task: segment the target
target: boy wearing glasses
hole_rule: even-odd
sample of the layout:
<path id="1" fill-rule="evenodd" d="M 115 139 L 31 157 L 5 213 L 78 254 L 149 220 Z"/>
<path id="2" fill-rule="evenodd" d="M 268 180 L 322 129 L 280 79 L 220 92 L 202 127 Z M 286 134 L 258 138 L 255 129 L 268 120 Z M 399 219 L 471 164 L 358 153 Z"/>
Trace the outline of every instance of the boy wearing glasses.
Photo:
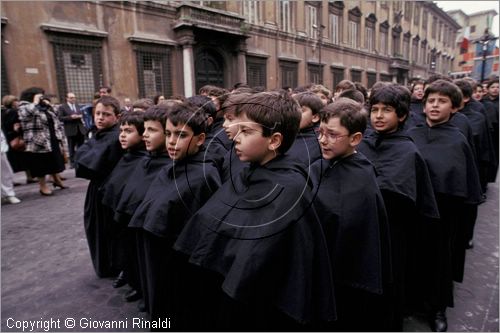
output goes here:
<path id="1" fill-rule="evenodd" d="M 328 262 L 328 251 L 320 224 L 311 207 L 312 197 L 308 183 L 308 177 L 301 164 L 291 159 L 285 154 L 292 144 L 299 129 L 301 114 L 299 105 L 285 92 L 261 92 L 249 96 L 241 102 L 238 112 L 238 131 L 233 138 L 235 151 L 240 160 L 249 164 L 231 181 L 227 181 L 187 223 L 173 248 L 187 256 L 193 273 L 184 276 L 183 281 L 191 281 L 183 297 L 189 305 L 186 330 L 246 331 L 307 330 L 313 327 L 306 324 L 331 321 L 335 319 L 334 297 L 331 272 Z"/>
<path id="2" fill-rule="evenodd" d="M 392 84 L 373 90 L 369 100 L 370 117 L 373 133 L 364 137 L 358 148 L 375 166 L 377 173 L 377 182 L 381 190 L 387 213 L 390 228 L 393 281 L 391 293 L 385 293 L 384 298 L 387 303 L 389 313 L 394 319 L 388 318 L 385 329 L 389 331 L 403 331 L 403 308 L 410 299 L 414 305 L 414 297 L 422 295 L 421 291 L 416 292 L 421 284 L 420 280 L 415 279 L 417 274 L 423 270 L 415 256 L 421 256 L 423 242 L 418 242 L 416 236 L 418 228 L 423 228 L 424 223 L 436 223 L 436 221 L 425 221 L 424 217 L 428 219 L 438 219 L 439 215 L 427 166 L 411 138 L 404 134 L 402 129 L 410 114 L 410 91 L 402 86 Z"/>
<path id="3" fill-rule="evenodd" d="M 374 167 L 363 155 L 356 152 L 356 148 L 361 141 L 367 125 L 366 115 L 359 103 L 347 98 L 340 98 L 323 109 L 318 133 L 323 159 L 315 162 L 312 166 L 311 177 L 314 184 L 313 192 L 315 196 L 314 206 L 322 223 L 329 248 L 336 293 L 337 314 L 338 320 L 328 329 L 343 331 L 371 331 L 383 329 L 380 322 L 379 299 L 391 278 L 390 249 L 387 220 L 383 199 L 376 181 Z"/>

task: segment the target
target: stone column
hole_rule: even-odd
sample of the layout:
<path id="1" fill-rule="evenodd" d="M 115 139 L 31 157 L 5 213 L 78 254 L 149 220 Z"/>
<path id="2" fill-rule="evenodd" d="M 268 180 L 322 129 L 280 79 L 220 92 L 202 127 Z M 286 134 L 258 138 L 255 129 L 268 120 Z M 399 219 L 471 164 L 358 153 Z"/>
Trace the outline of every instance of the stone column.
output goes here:
<path id="1" fill-rule="evenodd" d="M 177 36 L 177 40 L 182 47 L 183 63 L 183 70 L 184 92 L 185 97 L 190 97 L 196 94 L 195 89 L 195 80 L 194 57 L 193 47 L 194 43 L 194 35 L 191 29 L 183 29 L 176 32 Z"/>
<path id="2" fill-rule="evenodd" d="M 241 40 L 239 43 L 237 53 L 237 82 L 247 83 L 246 58 L 246 53 L 247 49 L 246 42 L 245 40 Z"/>

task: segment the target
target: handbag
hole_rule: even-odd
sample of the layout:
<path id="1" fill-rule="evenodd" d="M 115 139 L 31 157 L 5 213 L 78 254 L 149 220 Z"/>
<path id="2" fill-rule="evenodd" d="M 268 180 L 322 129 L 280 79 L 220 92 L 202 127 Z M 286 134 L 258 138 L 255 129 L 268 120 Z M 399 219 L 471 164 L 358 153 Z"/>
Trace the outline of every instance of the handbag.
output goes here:
<path id="1" fill-rule="evenodd" d="M 27 148 L 26 147 L 25 143 L 22 137 L 18 136 L 10 141 L 9 144 L 11 149 L 15 151 L 23 151 Z"/>

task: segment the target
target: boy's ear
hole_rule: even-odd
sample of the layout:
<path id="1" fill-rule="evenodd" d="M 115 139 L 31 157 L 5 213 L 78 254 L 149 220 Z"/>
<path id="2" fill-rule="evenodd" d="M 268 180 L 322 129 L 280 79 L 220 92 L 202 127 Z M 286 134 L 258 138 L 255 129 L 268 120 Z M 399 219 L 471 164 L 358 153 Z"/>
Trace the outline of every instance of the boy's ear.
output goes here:
<path id="1" fill-rule="evenodd" d="M 319 113 L 317 113 L 313 115 L 312 117 L 312 121 L 313 123 L 317 123 L 321 120 L 320 119 Z"/>
<path id="2" fill-rule="evenodd" d="M 406 119 L 408 115 L 407 114 L 400 117 L 398 117 L 399 122 L 402 123 Z"/>
<path id="3" fill-rule="evenodd" d="M 360 144 L 360 143 L 362 139 L 363 135 L 361 132 L 357 132 L 353 134 L 350 139 L 350 145 L 351 147 L 355 147 Z"/>
<path id="4" fill-rule="evenodd" d="M 206 121 L 207 125 L 207 127 L 209 127 L 213 124 L 214 120 L 211 116 L 209 116 Z"/>
<path id="5" fill-rule="evenodd" d="M 269 138 L 269 140 L 268 149 L 271 150 L 275 151 L 276 150 L 280 147 L 283 139 L 283 135 L 279 132 L 274 132 Z"/>
<path id="6" fill-rule="evenodd" d="M 206 137 L 206 133 L 200 133 L 198 136 L 198 140 L 196 144 L 198 147 L 204 144 Z"/>

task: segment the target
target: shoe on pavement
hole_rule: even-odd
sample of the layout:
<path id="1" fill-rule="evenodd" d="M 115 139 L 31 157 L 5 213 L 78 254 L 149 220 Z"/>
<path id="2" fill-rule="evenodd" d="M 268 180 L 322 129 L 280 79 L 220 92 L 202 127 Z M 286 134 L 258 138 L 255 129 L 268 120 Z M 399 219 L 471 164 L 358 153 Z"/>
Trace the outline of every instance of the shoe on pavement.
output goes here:
<path id="1" fill-rule="evenodd" d="M 12 204 L 18 204 L 22 201 L 21 200 L 14 196 L 9 196 L 5 198 L 5 202 Z"/>

